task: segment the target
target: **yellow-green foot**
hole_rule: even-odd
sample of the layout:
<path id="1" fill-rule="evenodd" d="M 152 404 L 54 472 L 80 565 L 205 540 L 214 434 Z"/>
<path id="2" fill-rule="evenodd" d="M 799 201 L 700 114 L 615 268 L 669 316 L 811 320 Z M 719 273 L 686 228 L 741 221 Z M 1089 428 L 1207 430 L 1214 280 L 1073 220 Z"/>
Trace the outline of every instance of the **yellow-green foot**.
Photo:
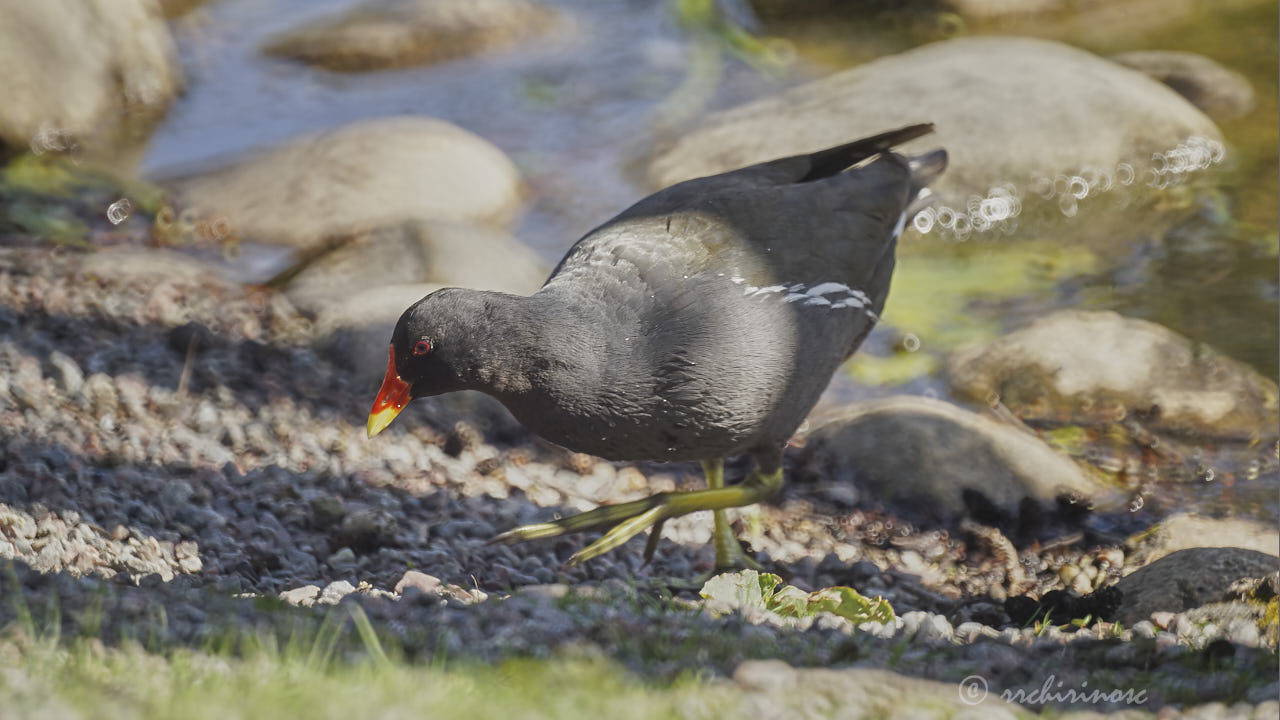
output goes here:
<path id="1" fill-rule="evenodd" d="M 575 565 L 617 548 L 645 529 L 654 528 L 645 552 L 646 560 L 653 554 L 662 525 L 666 520 L 701 510 L 715 510 L 716 520 L 715 542 L 718 568 L 723 562 L 733 566 L 749 568 L 754 561 L 747 557 L 732 534 L 722 511 L 727 508 L 747 506 L 762 501 L 778 491 L 783 483 L 781 467 L 769 472 L 753 471 L 740 486 L 723 487 L 722 460 L 703 463 L 708 473 L 709 490 L 659 493 L 641 500 L 606 506 L 550 522 L 525 525 L 500 534 L 489 542 L 507 544 L 577 532 L 609 528 L 604 536 L 572 556 L 567 564 Z"/>

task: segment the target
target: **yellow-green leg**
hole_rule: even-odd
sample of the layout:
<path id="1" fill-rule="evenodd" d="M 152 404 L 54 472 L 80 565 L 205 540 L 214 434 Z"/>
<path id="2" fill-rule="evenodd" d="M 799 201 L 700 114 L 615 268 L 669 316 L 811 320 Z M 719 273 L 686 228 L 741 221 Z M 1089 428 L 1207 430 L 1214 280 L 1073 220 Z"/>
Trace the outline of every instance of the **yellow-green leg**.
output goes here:
<path id="1" fill-rule="evenodd" d="M 713 512 L 714 521 L 713 540 L 716 558 L 716 570 L 740 569 L 747 568 L 760 570 L 761 566 L 745 553 L 739 541 L 732 531 L 725 510 L 716 508 Z M 716 489 L 725 487 L 723 478 L 724 464 L 723 458 L 714 460 L 703 461 L 702 465 L 709 489 Z"/>
<path id="2" fill-rule="evenodd" d="M 716 521 L 714 536 L 718 567 L 724 562 L 731 566 L 750 566 L 751 560 L 747 558 L 730 529 L 722 511 L 727 508 L 747 506 L 763 501 L 777 492 L 782 486 L 782 470 L 779 462 L 770 462 L 770 469 L 763 469 L 757 457 L 757 466 L 741 485 L 726 488 L 723 483 L 723 461 L 717 460 L 704 464 L 709 486 L 708 490 L 660 493 L 641 500 L 606 506 L 551 522 L 525 525 L 498 535 L 490 542 L 511 544 L 517 542 L 609 527 L 605 535 L 570 558 L 569 564 L 574 565 L 603 554 L 620 546 L 646 528 L 652 527 L 657 531 L 666 520 L 701 510 L 712 510 Z M 657 536 L 651 539 L 647 552 L 651 553 Z"/>

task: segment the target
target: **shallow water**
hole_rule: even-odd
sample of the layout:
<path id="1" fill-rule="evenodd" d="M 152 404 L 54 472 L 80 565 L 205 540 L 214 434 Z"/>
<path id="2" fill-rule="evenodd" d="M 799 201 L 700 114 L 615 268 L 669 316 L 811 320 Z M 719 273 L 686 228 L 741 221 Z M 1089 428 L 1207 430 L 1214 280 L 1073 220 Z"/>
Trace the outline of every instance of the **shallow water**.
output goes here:
<path id="1" fill-rule="evenodd" d="M 1228 141 L 1228 161 L 1191 200 L 1187 221 L 1167 237 L 1150 237 L 1142 227 L 1114 240 L 1120 256 L 1102 267 L 1075 267 L 1068 252 L 1057 271 L 1028 287 L 1015 283 L 998 298 L 957 297 L 955 315 L 920 319 L 922 326 L 939 328 L 916 339 L 935 348 L 958 316 L 979 337 L 1009 329 L 1057 307 L 1108 308 L 1161 323 L 1256 367 L 1273 379 L 1278 374 L 1277 205 L 1277 2 L 1193 3 L 1162 26 L 1097 28 L 1071 17 L 976 27 L 935 16 L 768 26 L 766 32 L 793 42 L 801 61 L 777 71 L 760 70 L 723 55 L 717 60 L 679 28 L 666 5 L 635 0 L 562 0 L 545 4 L 562 7 L 573 17 L 572 26 L 490 55 L 415 68 L 343 76 L 267 57 L 257 51 L 267 36 L 350 4 L 345 0 L 215 0 L 175 22 L 189 87 L 150 141 L 143 170 L 160 175 L 201 165 L 311 131 L 366 118 L 408 113 L 442 117 L 491 140 L 516 161 L 530 188 L 530 200 L 515 232 L 553 264 L 577 237 L 646 193 L 635 172 L 654 146 L 711 110 L 768 94 L 837 69 L 956 34 L 987 33 L 1030 34 L 1062 40 L 1103 54 L 1147 48 L 1189 50 L 1207 55 L 1249 77 L 1256 91 L 1257 108 L 1244 118 L 1219 123 Z M 1277 515 L 1275 447 L 1206 450 L 1204 460 L 1218 469 L 1209 483 L 1194 471 L 1199 460 L 1166 474 L 1166 487 L 1144 513 L 1190 505 L 1211 512 L 1236 512 L 1274 519 Z M 905 381 L 872 355 L 892 356 L 900 333 L 886 326 L 867 343 L 868 358 L 851 371 L 861 384 L 841 375 L 828 394 L 825 409 L 856 398 L 902 391 L 947 395 L 926 353 L 919 356 L 926 371 Z M 1029 270 L 1017 260 L 969 248 L 958 261 L 955 247 L 928 242 L 915 245 L 896 283 L 935 282 L 943 275 L 958 288 L 967 288 L 964 272 L 986 281 L 997 264 L 1020 282 Z"/>

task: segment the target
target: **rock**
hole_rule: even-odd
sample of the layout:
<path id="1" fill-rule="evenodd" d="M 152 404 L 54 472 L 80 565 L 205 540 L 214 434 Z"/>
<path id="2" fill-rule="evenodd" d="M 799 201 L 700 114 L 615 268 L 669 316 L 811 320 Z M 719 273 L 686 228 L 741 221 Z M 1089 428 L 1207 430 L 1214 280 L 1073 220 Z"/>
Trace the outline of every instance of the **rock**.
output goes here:
<path id="1" fill-rule="evenodd" d="M 340 308 L 353 296 L 365 291 L 390 285 L 433 283 L 441 285 L 524 294 L 535 292 L 546 279 L 548 271 L 535 253 L 506 233 L 483 227 L 456 223 L 413 221 L 380 229 L 354 239 L 303 268 L 287 283 L 286 293 L 296 307 L 306 312 L 317 313 L 336 303 Z"/>
<path id="2" fill-rule="evenodd" d="M 1276 556 L 1241 548 L 1224 547 L 1220 548 L 1193 548 L 1176 551 L 1122 578 L 1116 586 L 1123 596 L 1117 620 L 1126 626 L 1151 618 L 1154 612 L 1182 612 L 1218 601 L 1227 587 L 1240 579 L 1264 576 L 1277 571 L 1280 561 Z"/>
<path id="3" fill-rule="evenodd" d="M 81 388 L 81 393 L 85 403 L 94 414 L 99 417 L 106 413 L 115 411 L 118 406 L 118 398 L 115 384 L 110 377 L 102 373 L 94 373 L 87 378 Z"/>
<path id="4" fill-rule="evenodd" d="M 1012 719 L 1019 710 L 1018 706 L 1001 700 L 998 692 L 989 693 L 984 681 L 978 685 L 937 682 L 902 675 L 886 670 L 859 668 L 837 669 L 795 669 L 780 660 L 753 660 L 742 663 L 733 673 L 733 680 L 746 695 L 746 706 L 761 717 L 792 717 L 810 715 L 814 708 L 822 708 L 821 714 L 849 718 L 898 717 L 936 717 Z"/>
<path id="5" fill-rule="evenodd" d="M 351 570 L 356 566 L 356 558 L 353 550 L 349 547 L 343 547 L 328 557 L 326 561 L 329 566 L 336 570 L 344 572 Z"/>
<path id="6" fill-rule="evenodd" d="M 284 591 L 279 594 L 280 599 L 292 605 L 298 606 L 309 607 L 315 604 L 321 593 L 321 588 L 316 585 L 306 585 L 290 590 Z"/>
<path id="7" fill-rule="evenodd" d="M 259 242 L 311 247 L 330 237 L 393 225 L 412 219 L 445 220 L 501 224 L 511 220 L 519 204 L 519 174 L 513 163 L 496 147 L 472 133 L 439 119 L 406 116 L 357 121 L 339 128 L 298 138 L 275 148 L 258 152 L 222 168 L 169 181 L 181 207 L 197 209 L 205 217 L 225 218 L 233 234 Z"/>
<path id="8" fill-rule="evenodd" d="M 1114 420 L 1126 413 L 1140 413 L 1148 418 L 1144 424 L 1151 428 L 1251 437 L 1262 431 L 1273 436 L 1280 420 L 1277 385 L 1251 368 L 1149 321 L 1123 317 L 1116 313 L 1067 310 L 1053 313 L 1022 329 L 988 343 L 959 350 L 949 358 L 947 372 L 952 387 L 961 394 L 987 403 L 996 398 L 1020 417 L 1047 417 L 1062 421 L 1095 422 L 1100 414 Z"/>
<path id="9" fill-rule="evenodd" d="M 1213 519 L 1189 513 L 1180 513 L 1167 518 L 1151 528 L 1132 537 L 1126 543 L 1128 550 L 1126 569 L 1131 571 L 1177 551 L 1192 548 L 1230 547 L 1243 548 L 1280 557 L 1280 535 L 1274 526 L 1240 518 Z"/>
<path id="10" fill-rule="evenodd" d="M 941 401 L 913 396 L 896 396 L 857 405 L 809 434 L 807 454 L 827 468 L 852 470 L 854 482 L 869 495 L 904 510 L 957 519 L 966 513 L 964 490 L 977 491 L 1013 516 L 1024 497 L 1050 502 L 1063 493 L 1085 498 L 1097 496 L 1102 488 L 1071 461 L 1027 433 Z"/>
<path id="11" fill-rule="evenodd" d="M 1111 60 L 1149 76 L 1167 85 L 1210 116 L 1223 119 L 1235 118 L 1249 113 L 1255 106 L 1254 90 L 1248 79 L 1243 75 L 1225 67 L 1210 58 L 1195 53 L 1158 50 L 1142 50 L 1112 55 Z"/>
<path id="12" fill-rule="evenodd" d="M 1017 17 L 1062 10 L 1064 4 L 1063 0 L 932 0 L 913 2 L 909 1 L 877 4 L 903 12 L 916 15 L 924 13 L 955 14 L 963 18 L 977 20 Z M 799 16 L 829 15 L 833 13 L 865 18 L 868 3 L 849 2 L 845 0 L 752 0 L 751 4 L 760 15 L 769 18 L 793 18 Z"/>
<path id="13" fill-rule="evenodd" d="M 411 570 L 405 572 L 394 588 L 396 594 L 403 594 L 406 589 L 412 587 L 425 594 L 437 594 L 443 589 L 443 583 L 439 578 L 417 571 Z"/>
<path id="14" fill-rule="evenodd" d="M 427 64 L 495 50 L 547 29 L 554 17 L 551 11 L 526 0 L 365 0 L 343 13 L 318 19 L 269 39 L 264 49 L 267 53 L 300 61 L 330 70 L 348 72 Z"/>
<path id="15" fill-rule="evenodd" d="M 655 156 L 647 174 L 654 185 L 663 186 L 777 157 L 820 149 L 900 126 L 927 121 L 935 123 L 938 132 L 904 145 L 908 152 L 943 146 L 949 153 L 948 171 L 931 186 L 944 205 L 966 208 L 971 195 L 980 199 L 999 185 L 1010 185 L 1030 203 L 1035 183 L 1087 174 L 1100 183 L 1126 161 L 1140 174 L 1150 167 L 1153 154 L 1172 150 L 1196 136 L 1221 148 L 1221 134 L 1210 119 L 1168 87 L 1082 50 L 1049 41 L 1010 37 L 974 37 L 940 42 L 876 60 L 776 95 L 710 116 L 702 127 L 684 135 Z M 1010 207 L 992 217 L 1017 214 Z M 1007 112 L 1011 103 L 1017 103 L 1018 112 Z"/>
<path id="16" fill-rule="evenodd" d="M 14 150 L 30 150 L 36 153 L 68 151 L 77 147 L 115 152 L 115 145 L 138 125 L 159 119 L 180 88 L 181 76 L 173 40 L 154 0 L 47 0 L 5 4 L 5 22 L 0 23 L 0 74 L 4 75 L 5 101 L 0 111 L 0 142 Z"/>
<path id="17" fill-rule="evenodd" d="M 53 351 L 49 357 L 49 362 L 53 367 L 56 373 L 56 378 L 60 388 L 69 395 L 76 395 L 84 384 L 84 375 L 78 364 L 70 357 L 59 351 Z"/>
<path id="18" fill-rule="evenodd" d="M 192 284 L 214 282 L 226 285 L 229 281 L 219 266 L 173 250 L 118 247 L 103 249 L 83 255 L 78 270 L 81 275 L 123 284 L 131 283 L 152 284 L 163 282 L 179 282 Z"/>
<path id="19" fill-rule="evenodd" d="M 339 580 L 330 583 L 324 588 L 315 602 L 322 605 L 330 605 L 337 604 L 343 598 L 357 591 L 356 587 L 346 580 Z"/>
<path id="20" fill-rule="evenodd" d="M 385 510 L 370 508 L 361 508 L 346 514 L 334 535 L 334 545 L 349 547 L 356 550 L 369 551 L 376 550 L 378 547 L 394 543 L 399 527 L 396 517 Z"/>

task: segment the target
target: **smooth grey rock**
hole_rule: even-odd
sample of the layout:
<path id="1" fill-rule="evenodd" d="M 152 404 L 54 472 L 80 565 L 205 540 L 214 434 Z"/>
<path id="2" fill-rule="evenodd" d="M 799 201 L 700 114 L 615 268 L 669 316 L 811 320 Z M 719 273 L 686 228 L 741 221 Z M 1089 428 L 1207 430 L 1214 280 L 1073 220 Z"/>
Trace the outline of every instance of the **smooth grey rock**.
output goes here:
<path id="1" fill-rule="evenodd" d="M 948 170 L 932 187 L 943 203 L 964 209 L 970 195 L 984 196 L 996 185 L 1006 183 L 1025 189 L 1038 179 L 1079 173 L 1086 167 L 1113 172 L 1121 162 L 1149 163 L 1153 153 L 1171 150 L 1194 135 L 1220 142 L 1221 134 L 1209 118 L 1166 85 L 1082 50 L 1049 41 L 1011 37 L 973 37 L 940 42 L 869 62 L 774 96 L 712 115 L 701 127 L 680 137 L 655 156 L 648 170 L 652 185 L 663 186 L 761 161 L 836 145 L 861 136 L 924 121 L 936 123 L 937 132 L 904 145 L 907 152 L 945 146 L 949 154 Z M 1008 112 L 1015 102 L 1019 112 Z"/>
<path id="2" fill-rule="evenodd" d="M 1277 384 L 1251 368 L 1154 323 L 1109 312 L 1065 310 L 1043 317 L 1026 327 L 995 340 L 956 351 L 948 361 L 947 374 L 952 387 L 965 396 L 989 403 L 994 397 L 1022 417 L 1050 411 L 1060 421 L 1064 415 L 1082 421 L 1095 419 L 1101 413 L 1138 411 L 1153 415 L 1148 426 L 1186 431 L 1213 432 L 1250 437 L 1264 432 L 1274 436 L 1280 419 Z"/>
<path id="3" fill-rule="evenodd" d="M 939 400 L 908 396 L 896 396 L 852 406 L 848 411 L 809 434 L 807 451 L 822 468 L 851 468 L 857 485 L 872 496 L 899 509 L 956 518 L 966 514 L 962 491 L 974 489 L 1012 514 L 1025 497 L 1049 502 L 1063 492 L 1090 498 L 1102 492 L 1100 486 L 1069 460 L 1032 435 Z"/>
<path id="4" fill-rule="evenodd" d="M 159 118 L 181 86 L 181 73 L 173 40 L 154 0 L 43 0 L 5 4 L 5 21 L 0 24 L 0 71 L 4 75 L 5 101 L 0 107 L 0 142 L 17 151 L 58 152 L 78 147 L 112 150 L 127 122 Z"/>
<path id="5" fill-rule="evenodd" d="M 363 292 L 397 285 L 430 284 L 496 291 L 525 295 L 535 292 L 547 278 L 548 269 L 534 252 L 505 232 L 480 226 L 457 223 L 411 221 L 361 235 L 302 269 L 286 286 L 286 294 L 296 307 L 308 313 L 323 314 L 330 308 L 348 318 L 352 315 L 343 309 L 346 302 Z M 374 324 L 380 327 L 385 324 L 381 317 Z"/>
<path id="6" fill-rule="evenodd" d="M 547 29 L 555 17 L 553 12 L 527 0 L 365 0 L 339 14 L 310 21 L 302 27 L 276 35 L 267 41 L 264 52 L 333 70 L 350 72 L 433 63 L 498 49 Z"/>
<path id="7" fill-rule="evenodd" d="M 1149 76 L 1167 85 L 1210 116 L 1227 119 L 1242 116 L 1253 110 L 1256 104 L 1253 86 L 1245 76 L 1220 64 L 1212 59 L 1196 53 L 1164 50 L 1142 50 L 1122 53 L 1112 56 L 1112 60 Z"/>
<path id="8" fill-rule="evenodd" d="M 519 174 L 513 163 L 493 144 L 450 123 L 433 118 L 404 116 L 363 120 L 323 132 L 300 137 L 271 149 L 261 150 L 221 168 L 168 181 L 181 207 L 197 209 L 206 218 L 225 219 L 231 232 L 251 241 L 311 247 L 337 235 L 367 231 L 416 219 L 504 224 L 510 220 L 519 206 Z"/>
<path id="9" fill-rule="evenodd" d="M 1222 548 L 1195 548 L 1176 551 L 1122 578 L 1116 586 L 1122 594 L 1122 601 L 1117 620 L 1125 625 L 1132 625 L 1160 611 L 1179 613 L 1218 601 L 1226 588 L 1240 579 L 1264 576 L 1278 571 L 1280 558 L 1248 549 L 1226 547 Z"/>

